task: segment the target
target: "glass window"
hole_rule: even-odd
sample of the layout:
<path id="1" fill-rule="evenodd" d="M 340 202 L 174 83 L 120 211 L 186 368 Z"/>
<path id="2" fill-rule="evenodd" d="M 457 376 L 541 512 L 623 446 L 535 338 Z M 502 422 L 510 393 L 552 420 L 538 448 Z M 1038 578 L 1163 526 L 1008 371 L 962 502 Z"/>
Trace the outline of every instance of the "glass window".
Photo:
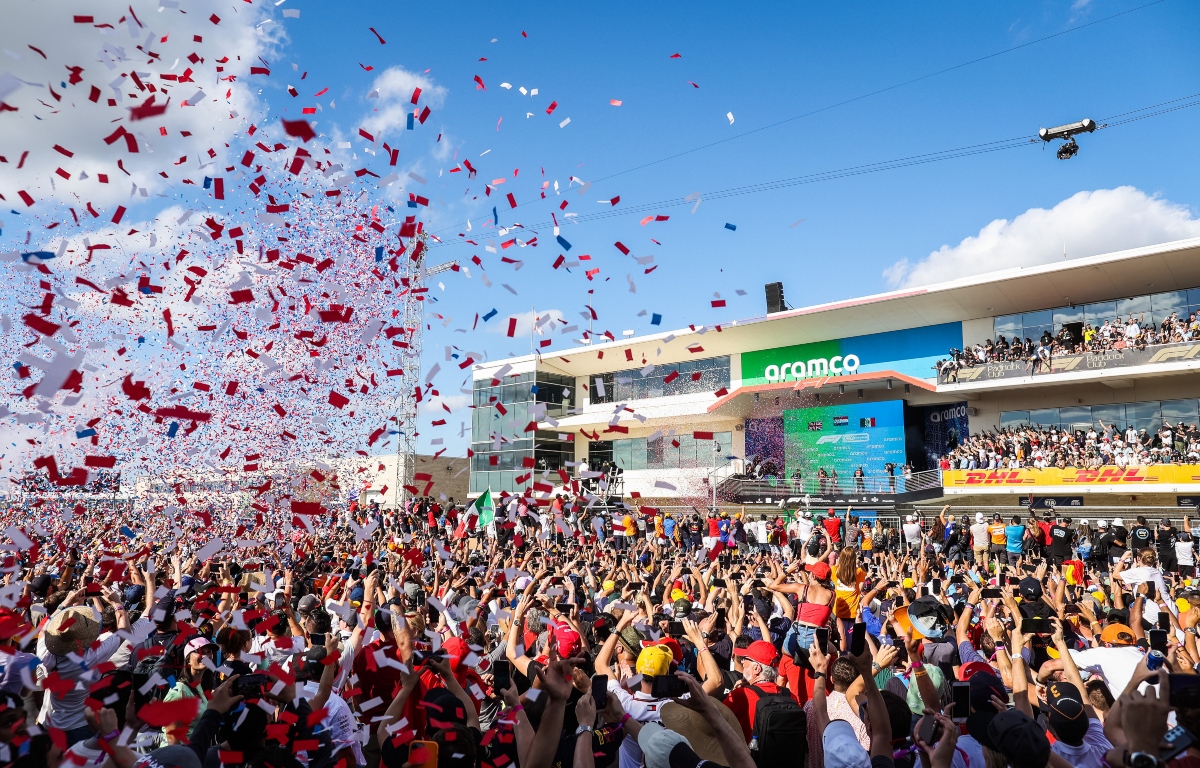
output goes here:
<path id="1" fill-rule="evenodd" d="M 1023 338 L 1030 339 L 1036 343 L 1040 340 L 1045 333 L 1053 333 L 1051 325 L 1025 325 L 1023 329 Z"/>
<path id="2" fill-rule="evenodd" d="M 1153 311 L 1153 322 L 1159 325 L 1174 312 L 1186 320 L 1188 305 L 1187 291 L 1177 291 L 1175 292 L 1161 293 L 1152 295 L 1151 300 Z"/>
<path id="3" fill-rule="evenodd" d="M 1126 321 L 1131 313 L 1136 321 L 1143 313 L 1147 319 L 1152 315 L 1152 306 L 1150 296 L 1139 296 L 1116 301 L 1116 314 Z"/>
<path id="4" fill-rule="evenodd" d="M 1053 311 L 1048 309 L 1031 312 L 1021 314 L 1022 321 L 1022 325 L 1027 328 L 1031 326 L 1050 326 L 1053 322 Z"/>
<path id="5" fill-rule="evenodd" d="M 1056 333 L 1061 329 L 1063 325 L 1070 323 L 1081 323 L 1085 322 L 1085 311 L 1083 306 L 1078 307 L 1060 308 L 1053 311 L 1053 332 Z"/>
<path id="6" fill-rule="evenodd" d="M 1125 404 L 1108 404 L 1103 405 L 1092 406 L 1092 418 L 1095 425 L 1099 428 L 1102 422 L 1104 426 L 1111 426 L 1124 430 L 1126 422 Z"/>
<path id="7" fill-rule="evenodd" d="M 1076 406 L 1074 407 L 1066 407 L 1058 409 L 1060 426 L 1064 427 L 1070 430 L 1081 430 L 1085 431 L 1092 426 L 1092 409 L 1088 406 Z"/>
<path id="8" fill-rule="evenodd" d="M 632 459 L 632 440 L 622 440 L 613 440 L 613 454 L 615 463 L 623 470 L 628 470 L 633 468 Z"/>
<path id="9" fill-rule="evenodd" d="M 1009 337 L 1021 333 L 1022 324 L 1020 315 L 1008 315 L 994 318 L 994 337 L 999 336 Z"/>
<path id="10" fill-rule="evenodd" d="M 1002 411 L 999 416 L 999 424 L 1000 428 L 1014 428 L 1023 426 L 1029 423 L 1029 411 Z"/>
<path id="11" fill-rule="evenodd" d="M 631 452 L 631 468 L 635 470 L 643 470 L 648 468 L 649 464 L 649 454 L 650 450 L 645 438 L 638 438 L 630 440 Z M 660 439 L 657 443 L 662 444 Z"/>
<path id="12" fill-rule="evenodd" d="M 678 467 L 683 468 L 693 468 L 700 466 L 697 462 L 697 456 L 698 452 L 703 452 L 707 454 L 711 448 L 710 441 L 696 441 L 692 435 L 685 435 L 678 438 L 680 445 L 678 449 Z"/>
<path id="13" fill-rule="evenodd" d="M 1029 410 L 1029 423 L 1040 426 L 1057 426 L 1059 422 L 1058 408 L 1053 408 L 1049 409 Z"/>
<path id="14" fill-rule="evenodd" d="M 1127 403 L 1125 407 L 1127 420 L 1137 430 L 1145 429 L 1149 432 L 1156 431 L 1161 425 L 1160 407 L 1157 401 L 1150 402 Z"/>
<path id="15" fill-rule="evenodd" d="M 1182 422 L 1191 425 L 1196 424 L 1198 419 L 1197 400 L 1193 399 L 1162 401 L 1160 409 L 1162 420 L 1174 426 Z"/>
<path id="16" fill-rule="evenodd" d="M 1115 302 L 1100 302 L 1086 305 L 1085 310 L 1085 322 L 1095 326 L 1102 326 L 1106 320 L 1110 321 L 1115 318 L 1116 310 Z"/>

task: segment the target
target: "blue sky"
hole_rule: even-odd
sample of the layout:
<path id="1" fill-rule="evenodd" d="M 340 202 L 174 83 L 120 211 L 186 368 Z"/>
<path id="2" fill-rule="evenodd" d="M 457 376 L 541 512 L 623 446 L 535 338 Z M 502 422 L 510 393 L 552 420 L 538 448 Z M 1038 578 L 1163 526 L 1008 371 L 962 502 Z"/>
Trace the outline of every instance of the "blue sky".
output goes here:
<path id="1" fill-rule="evenodd" d="M 473 271 L 434 279 L 435 310 L 452 320 L 426 333 L 426 367 L 443 360 L 446 344 L 499 357 L 528 351 L 527 341 L 506 339 L 498 325 L 532 308 L 558 310 L 574 323 L 586 303 L 600 312 L 597 330 L 649 332 L 650 312 L 663 315 L 661 330 L 762 314 L 764 282 L 783 281 L 789 303 L 798 306 L 875 293 L 912 280 L 1021 263 L 1022 238 L 1044 244 L 1046 253 L 1080 256 L 1194 231 L 1200 149 L 1188 139 L 1200 109 L 1185 110 L 1082 137 L 1080 156 L 1064 163 L 1040 145 L 724 199 L 662 209 L 670 220 L 641 225 L 637 205 L 1037 133 L 1039 127 L 1116 114 L 1200 92 L 1200 52 L 1193 43 L 1200 7 L 1185 0 L 1170 0 L 953 71 L 638 170 L 666 157 L 1145 5 L 1137 0 L 976 4 L 764 4 L 746 9 L 712 4 L 524 4 L 360 2 L 348 5 L 288 0 L 271 12 L 287 34 L 268 54 L 273 75 L 246 81 L 263 89 L 256 107 L 270 125 L 318 104 L 317 129 L 331 138 L 351 139 L 384 100 L 366 98 L 377 76 L 393 66 L 433 87 L 432 116 L 416 130 L 390 129 L 381 138 L 401 147 L 399 167 L 427 179 L 404 187 L 433 201 L 421 218 L 447 245 L 433 248 L 431 262 L 458 259 Z M 518 272 L 484 249 L 493 204 L 502 224 L 543 222 L 558 213 L 571 258 L 588 253 L 597 277 L 550 267 L 561 251 L 548 227 L 537 230 L 538 246 L 503 251 L 525 262 Z M 1012 220 L 1033 208 L 1053 208 L 1078 193 L 1123 188 L 1133 191 L 1106 200 L 1103 216 L 1085 203 L 971 249 L 957 247 L 998 219 Z M 443 373 L 439 386 L 454 410 L 446 431 L 469 418 L 462 398 L 453 399 L 462 380 Z M 884 274 L 901 259 L 915 265 L 946 244 L 951 249 L 916 272 Z M 178 198 L 149 197 L 129 212 L 144 219 Z M 612 217 L 576 226 L 566 222 L 558 204 L 579 215 L 612 212 Z M 652 274 L 613 247 L 618 240 L 658 267 Z M 448 170 L 465 156 L 479 172 L 476 180 Z M 454 242 L 470 217 L 478 247 Z M 382 174 L 387 163 L 363 155 L 357 138 L 352 152 Z M 543 181 L 558 182 L 562 193 L 538 200 Z M 496 308 L 498 317 L 469 333 L 475 317 Z M 493 286 L 485 288 L 470 257 L 481 258 Z M 462 454 L 467 441 L 445 434 L 447 448 Z M 571 176 L 595 183 L 581 196 Z M 715 291 L 729 303 L 723 310 L 710 307 Z M 485 198 L 484 182 L 506 178 Z M 19 233 L 11 224 L 4 231 L 6 245 Z M 302 94 L 294 99 L 282 90 L 290 83 Z M 1153 223 L 1122 228 L 1125 218 Z M 576 336 L 554 336 L 556 349 Z M 523 205 L 509 211 L 507 192 Z"/>

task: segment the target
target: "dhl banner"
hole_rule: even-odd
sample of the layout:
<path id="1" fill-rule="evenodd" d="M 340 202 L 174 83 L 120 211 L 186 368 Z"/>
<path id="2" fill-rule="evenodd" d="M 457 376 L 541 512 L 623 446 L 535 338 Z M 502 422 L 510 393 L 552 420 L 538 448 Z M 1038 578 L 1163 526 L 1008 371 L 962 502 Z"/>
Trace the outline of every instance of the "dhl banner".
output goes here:
<path id="1" fill-rule="evenodd" d="M 1111 466 L 1094 469 L 1060 469 L 1056 468 L 1034 469 L 956 470 L 942 471 L 943 488 L 959 490 L 982 490 L 999 487 L 1010 488 L 1034 488 L 1043 486 L 1108 487 L 1119 486 L 1126 490 L 1139 487 L 1146 488 L 1158 485 L 1200 485 L 1200 465 L 1149 465 L 1123 468 Z"/>

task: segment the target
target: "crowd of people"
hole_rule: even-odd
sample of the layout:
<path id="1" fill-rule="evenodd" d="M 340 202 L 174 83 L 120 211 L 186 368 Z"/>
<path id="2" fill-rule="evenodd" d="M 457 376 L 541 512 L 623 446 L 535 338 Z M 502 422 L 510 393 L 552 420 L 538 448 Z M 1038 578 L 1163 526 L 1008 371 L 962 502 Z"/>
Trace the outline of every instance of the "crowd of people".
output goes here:
<path id="1" fill-rule="evenodd" d="M 1157 464 L 1192 464 L 1200 462 L 1200 429 L 1196 424 L 1170 423 L 1165 420 L 1156 432 L 1128 425 L 1124 430 L 1102 421 L 1086 429 L 1048 426 L 1022 425 L 977 433 L 966 439 L 940 460 L 940 469 L 986 469 L 1059 468 L 1094 469 L 1113 466 L 1121 468 Z"/>
<path id="2" fill-rule="evenodd" d="M 1080 331 L 1074 332 L 1070 324 L 1062 325 L 1056 335 L 1045 329 L 1039 338 L 1013 336 L 1011 340 L 1002 335 L 962 349 L 951 349 L 947 359 L 939 360 L 935 367 L 941 374 L 952 377 L 959 370 L 993 362 L 1024 362 L 1033 373 L 1049 372 L 1052 360 L 1058 356 L 1129 349 L 1144 349 L 1150 346 L 1193 341 L 1200 337 L 1200 315 L 1192 313 L 1181 318 L 1176 311 L 1157 325 L 1147 321 L 1143 312 L 1135 318 L 1131 312 L 1124 321 L 1119 318 L 1104 321 L 1103 325 L 1082 324 Z"/>
<path id="3" fill-rule="evenodd" d="M 767 519 L 703 510 L 679 516 L 648 507 L 601 509 L 561 497 L 546 505 L 501 494 L 493 509 L 422 499 L 390 511 L 371 506 L 334 512 L 270 506 L 241 515 L 190 510 L 185 505 L 102 509 L 38 502 L 8 507 L 0 625 L 0 765 L 115 768 L 379 768 L 698 768 L 922 766 L 928 768 L 1199 765 L 1200 722 L 1200 597 L 1190 525 L 1078 521 L 1034 514 L 1011 520 L 913 515 L 895 529 L 844 511 L 792 510 Z"/>

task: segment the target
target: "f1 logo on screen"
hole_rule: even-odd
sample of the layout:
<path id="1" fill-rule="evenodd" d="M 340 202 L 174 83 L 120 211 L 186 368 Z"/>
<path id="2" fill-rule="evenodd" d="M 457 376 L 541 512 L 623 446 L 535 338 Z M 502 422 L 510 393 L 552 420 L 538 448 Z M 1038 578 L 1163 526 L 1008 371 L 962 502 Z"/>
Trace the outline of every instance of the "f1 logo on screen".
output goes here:
<path id="1" fill-rule="evenodd" d="M 818 445 L 826 443 L 866 443 L 870 442 L 870 434 L 866 432 L 859 433 L 835 434 L 821 436 L 817 441 Z"/>

